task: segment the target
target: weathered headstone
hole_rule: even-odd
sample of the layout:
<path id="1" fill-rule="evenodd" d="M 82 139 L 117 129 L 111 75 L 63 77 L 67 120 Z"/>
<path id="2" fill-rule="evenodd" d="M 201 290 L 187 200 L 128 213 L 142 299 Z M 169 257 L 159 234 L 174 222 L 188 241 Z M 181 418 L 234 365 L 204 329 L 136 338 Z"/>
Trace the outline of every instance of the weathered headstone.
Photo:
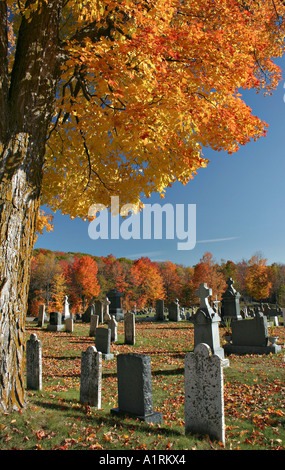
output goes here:
<path id="1" fill-rule="evenodd" d="M 104 322 L 108 322 L 107 323 L 111 320 L 111 317 L 109 311 L 109 306 L 111 302 L 109 300 L 107 296 L 103 303 L 104 307 Z"/>
<path id="2" fill-rule="evenodd" d="M 219 325 L 220 317 L 211 307 L 208 300 L 208 296 L 212 294 L 212 289 L 208 288 L 206 282 L 199 285 L 199 289 L 196 293 L 200 298 L 200 306 L 194 315 L 193 315 L 191 320 L 194 324 L 194 349 L 199 343 L 204 343 L 209 345 L 213 354 L 218 355 L 223 361 L 223 366 L 226 367 L 229 365 L 229 360 L 224 358 L 224 349 L 220 346 Z"/>
<path id="3" fill-rule="evenodd" d="M 94 336 L 95 338 L 96 330 L 97 326 L 98 328 L 99 322 L 99 315 L 91 314 L 90 319 L 90 323 L 89 336 Z"/>
<path id="4" fill-rule="evenodd" d="M 116 289 L 111 289 L 107 294 L 107 296 L 110 302 L 109 309 L 109 313 L 110 315 L 114 315 L 117 322 L 118 321 L 123 320 L 124 316 L 124 314 L 121 305 L 121 297 L 124 295 Z"/>
<path id="5" fill-rule="evenodd" d="M 64 325 L 62 325 L 62 313 L 60 312 L 51 312 L 50 314 L 50 318 L 49 323 L 47 326 L 47 330 L 52 331 L 60 331 L 64 329 Z"/>
<path id="6" fill-rule="evenodd" d="M 195 347 L 194 352 L 188 353 L 185 357 L 185 433 L 206 435 L 225 444 L 225 429 L 224 406 L 223 377 L 223 370 L 222 361 L 220 357 L 216 355 L 211 355 L 211 348 L 206 344 L 201 343 Z"/>
<path id="7" fill-rule="evenodd" d="M 223 320 L 225 319 L 238 320 L 242 319 L 240 312 L 240 306 L 239 302 L 240 296 L 239 292 L 236 291 L 233 286 L 234 282 L 231 277 L 227 281 L 228 286 L 226 290 L 222 295 L 222 299 L 221 316 Z"/>
<path id="8" fill-rule="evenodd" d="M 124 322 L 124 328 L 125 340 L 125 344 L 129 344 L 134 345 L 135 343 L 135 314 L 130 312 L 125 313 Z"/>
<path id="9" fill-rule="evenodd" d="M 274 326 L 279 326 L 279 322 L 278 318 L 279 310 L 278 308 L 272 308 L 267 304 L 263 304 L 263 314 L 267 316 L 268 320 L 273 322 Z"/>
<path id="10" fill-rule="evenodd" d="M 159 299 L 157 300 L 156 301 L 156 320 L 159 321 L 163 321 L 165 320 L 164 311 L 164 301 L 163 299 Z"/>
<path id="11" fill-rule="evenodd" d="M 65 326 L 65 331 L 68 332 L 73 332 L 73 317 L 71 316 L 69 317 L 64 320 Z"/>
<path id="12" fill-rule="evenodd" d="M 114 316 L 111 316 L 110 320 L 108 322 L 108 328 L 110 328 L 111 332 L 111 342 L 117 341 L 117 321 L 116 321 Z"/>
<path id="13" fill-rule="evenodd" d="M 46 305 L 43 304 L 39 305 L 38 322 L 38 326 L 44 327 L 44 323 L 47 319 L 45 312 L 45 306 Z"/>
<path id="14" fill-rule="evenodd" d="M 153 411 L 152 385 L 151 376 L 151 363 L 150 356 L 139 354 L 118 354 L 117 359 L 118 398 L 118 408 L 112 409 L 111 412 L 116 413 L 129 414 L 133 416 L 149 423 L 157 424 L 162 422 L 162 413 Z"/>
<path id="15" fill-rule="evenodd" d="M 81 366 L 80 389 L 80 402 L 100 409 L 101 407 L 102 376 L 102 353 L 96 350 L 95 346 L 89 346 L 85 352 L 82 352 L 81 359 Z"/>
<path id="16" fill-rule="evenodd" d="M 91 316 L 95 314 L 95 308 L 94 301 L 92 301 L 88 306 L 84 313 L 83 312 L 82 318 L 82 322 L 86 323 L 90 322 Z"/>
<path id="17" fill-rule="evenodd" d="M 37 339 L 37 335 L 33 333 L 30 337 L 26 344 L 26 373 L 27 389 L 40 390 L 42 389 L 42 350 L 41 341 Z"/>
<path id="18" fill-rule="evenodd" d="M 110 352 L 111 336 L 111 332 L 110 328 L 108 328 L 98 327 L 97 329 L 96 327 L 95 342 L 95 346 L 97 350 L 98 351 L 102 353 L 102 359 L 104 360 L 108 360 L 113 359 L 114 355 Z"/>
<path id="19" fill-rule="evenodd" d="M 179 302 L 177 298 L 176 301 L 171 302 L 168 307 L 168 317 L 169 321 L 180 321 L 180 313 Z"/>
<path id="20" fill-rule="evenodd" d="M 225 353 L 230 354 L 263 354 L 276 353 L 281 350 L 281 346 L 274 344 L 270 345 L 267 321 L 266 317 L 261 313 L 257 313 L 255 317 L 231 322 L 232 335 L 231 342 L 224 346 Z"/>

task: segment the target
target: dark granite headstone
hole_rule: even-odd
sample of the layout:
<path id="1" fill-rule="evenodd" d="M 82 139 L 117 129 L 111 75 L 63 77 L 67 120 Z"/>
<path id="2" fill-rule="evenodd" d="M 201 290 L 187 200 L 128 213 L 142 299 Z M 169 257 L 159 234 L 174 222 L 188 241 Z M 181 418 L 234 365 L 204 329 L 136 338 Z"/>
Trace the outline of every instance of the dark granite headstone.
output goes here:
<path id="1" fill-rule="evenodd" d="M 226 290 L 222 295 L 222 299 L 221 316 L 222 320 L 226 319 L 237 320 L 243 319 L 240 313 L 240 306 L 239 302 L 240 294 L 234 289 L 233 285 L 233 281 L 230 277 L 227 281 L 228 286 Z"/>
<path id="2" fill-rule="evenodd" d="M 62 325 L 62 314 L 63 313 L 54 311 L 50 313 L 50 318 L 49 323 L 47 326 L 47 330 L 52 331 L 59 331 L 63 329 L 64 327 L 64 325 Z"/>
<path id="3" fill-rule="evenodd" d="M 232 334 L 231 342 L 225 345 L 224 349 L 226 353 L 241 354 L 264 354 L 275 353 L 281 350 L 281 346 L 275 344 L 271 345 L 269 343 L 269 339 L 267 322 L 267 318 L 261 313 L 252 318 L 241 320 L 235 320 L 231 322 Z"/>
<path id="4" fill-rule="evenodd" d="M 111 335 L 111 330 L 112 329 L 108 328 L 98 327 L 100 328 L 96 328 L 95 337 L 95 346 L 97 350 L 98 351 L 102 353 L 102 359 L 106 360 L 113 359 L 114 355 L 110 353 Z"/>
<path id="5" fill-rule="evenodd" d="M 162 413 L 158 412 L 154 412 L 153 407 L 151 374 L 151 361 L 149 356 L 141 354 L 132 353 L 130 354 L 121 354 L 117 356 L 118 399 L 118 408 L 112 409 L 111 412 L 114 413 L 130 414 L 146 422 L 156 424 L 162 422 Z"/>
<path id="6" fill-rule="evenodd" d="M 168 307 L 168 317 L 169 321 L 180 321 L 180 315 L 179 302 L 177 298 L 176 301 L 171 302 Z"/>
<path id="7" fill-rule="evenodd" d="M 159 321 L 163 321 L 165 320 L 164 313 L 164 301 L 163 299 L 159 299 L 157 300 L 156 301 L 156 320 Z"/>
<path id="8" fill-rule="evenodd" d="M 91 303 L 87 308 L 83 314 L 82 317 L 82 322 L 87 323 L 91 321 L 91 315 L 94 315 L 95 313 L 95 307 L 93 303 Z"/>
<path id="9" fill-rule="evenodd" d="M 123 320 L 124 316 L 123 311 L 121 305 L 121 297 L 124 295 L 116 289 L 111 289 L 106 295 L 110 302 L 109 309 L 109 313 L 110 315 L 114 315 L 117 322 L 118 321 Z"/>

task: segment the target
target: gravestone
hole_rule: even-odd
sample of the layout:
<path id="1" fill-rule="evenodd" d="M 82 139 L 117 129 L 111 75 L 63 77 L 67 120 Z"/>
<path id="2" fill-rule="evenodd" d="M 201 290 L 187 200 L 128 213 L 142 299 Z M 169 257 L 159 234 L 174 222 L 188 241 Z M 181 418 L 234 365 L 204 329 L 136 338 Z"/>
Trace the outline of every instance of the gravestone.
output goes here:
<path id="1" fill-rule="evenodd" d="M 127 312 L 124 318 L 124 328 L 125 340 L 125 344 L 129 344 L 134 345 L 135 343 L 135 314 L 130 312 Z"/>
<path id="2" fill-rule="evenodd" d="M 67 295 L 65 295 L 64 305 L 63 310 L 63 319 L 66 320 L 68 318 L 70 318 L 69 304 Z"/>
<path id="3" fill-rule="evenodd" d="M 92 303 L 90 303 L 85 311 L 82 316 L 82 322 L 87 323 L 91 321 L 91 315 L 94 315 L 95 313 L 95 306 L 93 300 Z"/>
<path id="4" fill-rule="evenodd" d="M 119 354 L 117 357 L 117 369 L 118 391 L 118 408 L 112 409 L 111 413 L 115 414 L 116 413 L 129 414 L 148 423 L 158 424 L 162 422 L 162 413 L 153 411 L 152 385 L 151 374 L 151 363 L 150 356 L 139 354 L 134 354 Z"/>
<path id="5" fill-rule="evenodd" d="M 47 319 L 45 311 L 45 306 L 46 305 L 42 304 L 40 305 L 39 305 L 38 322 L 38 326 L 44 327 L 44 322 L 48 320 Z"/>
<path id="6" fill-rule="evenodd" d="M 168 306 L 168 317 L 169 321 L 180 321 L 180 315 L 179 302 L 177 298 L 176 301 L 171 302 Z"/>
<path id="7" fill-rule="evenodd" d="M 164 310 L 164 301 L 163 299 L 160 299 L 156 300 L 156 320 L 159 321 L 165 321 Z"/>
<path id="8" fill-rule="evenodd" d="M 222 301 L 221 314 L 222 320 L 229 319 L 234 320 L 238 320 L 242 319 L 240 312 L 240 306 L 239 302 L 240 296 L 239 292 L 236 291 L 233 286 L 234 281 L 230 277 L 227 281 L 228 286 L 226 290 L 222 295 Z"/>
<path id="9" fill-rule="evenodd" d="M 194 348 L 201 343 L 205 343 L 210 346 L 212 353 L 217 355 L 223 360 L 223 367 L 227 367 L 229 364 L 229 360 L 224 358 L 224 349 L 220 346 L 219 325 L 220 318 L 217 312 L 212 309 L 208 301 L 208 296 L 212 294 L 212 289 L 208 288 L 206 283 L 201 283 L 197 292 L 196 290 L 196 295 L 200 297 L 200 306 L 196 312 L 192 317 L 191 320 L 194 324 Z"/>
<path id="10" fill-rule="evenodd" d="M 264 304 L 262 305 L 263 309 L 262 309 L 264 314 L 268 319 L 268 320 L 273 322 L 274 326 L 279 326 L 279 322 L 278 318 L 279 310 L 278 308 L 271 308 L 268 304 Z"/>
<path id="11" fill-rule="evenodd" d="M 107 294 L 107 296 L 110 302 L 109 309 L 109 313 L 110 315 L 114 315 L 117 322 L 118 321 L 123 320 L 124 316 L 123 311 L 121 305 L 121 297 L 124 295 L 116 289 L 111 289 Z"/>
<path id="12" fill-rule="evenodd" d="M 230 342 L 224 346 L 224 349 L 227 354 L 263 354 L 276 353 L 281 350 L 281 346 L 274 344 L 270 344 L 270 338 L 268 332 L 267 318 L 260 312 L 256 312 L 255 318 L 249 318 L 242 320 L 236 320 L 231 322 L 232 336 Z"/>
<path id="13" fill-rule="evenodd" d="M 73 332 L 73 317 L 71 316 L 69 317 L 64 320 L 65 326 L 65 331 L 68 332 Z"/>
<path id="14" fill-rule="evenodd" d="M 59 312 L 51 312 L 50 314 L 50 318 L 49 323 L 47 326 L 47 330 L 52 331 L 60 331 L 64 329 L 64 325 L 62 325 L 62 314 Z"/>
<path id="15" fill-rule="evenodd" d="M 90 323 L 89 336 L 94 336 L 95 338 L 96 331 L 97 326 L 98 328 L 99 322 L 99 316 L 94 314 L 91 314 L 90 319 Z"/>
<path id="16" fill-rule="evenodd" d="M 116 321 L 114 316 L 111 316 L 111 318 L 108 322 L 108 328 L 110 328 L 111 332 L 111 342 L 113 342 L 117 341 L 117 321 Z"/>
<path id="17" fill-rule="evenodd" d="M 114 355 L 110 352 L 111 336 L 111 332 L 110 328 L 108 328 L 98 327 L 97 329 L 96 327 L 95 340 L 95 346 L 97 350 L 98 351 L 102 353 L 102 359 L 104 360 L 108 360 L 113 359 Z"/>
<path id="18" fill-rule="evenodd" d="M 104 322 L 108 322 L 107 323 L 111 320 L 111 317 L 109 311 L 109 306 L 111 302 L 109 300 L 107 296 L 103 303 L 104 307 Z"/>
<path id="19" fill-rule="evenodd" d="M 225 430 L 223 378 L 223 370 L 222 361 L 220 357 L 216 355 L 212 355 L 210 347 L 207 344 L 201 343 L 195 347 L 194 352 L 186 353 L 185 360 L 185 433 L 206 435 L 225 444 Z"/>
<path id="20" fill-rule="evenodd" d="M 27 389 L 38 390 L 42 390 L 42 352 L 41 341 L 37 339 L 37 335 L 33 333 L 30 337 L 26 344 L 26 373 Z"/>
<path id="21" fill-rule="evenodd" d="M 80 388 L 80 402 L 100 409 L 101 407 L 102 376 L 102 353 L 96 350 L 95 346 L 89 346 L 86 351 L 81 353 L 81 365 Z"/>

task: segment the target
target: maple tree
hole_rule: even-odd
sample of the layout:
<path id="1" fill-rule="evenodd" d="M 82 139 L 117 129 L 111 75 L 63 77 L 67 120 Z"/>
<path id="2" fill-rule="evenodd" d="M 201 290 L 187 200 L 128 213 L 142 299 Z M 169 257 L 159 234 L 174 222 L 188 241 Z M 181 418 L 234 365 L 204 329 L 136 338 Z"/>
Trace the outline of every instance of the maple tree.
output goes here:
<path id="1" fill-rule="evenodd" d="M 195 294 L 195 301 L 199 304 L 199 299 L 196 295 L 196 291 L 198 290 L 200 283 L 207 283 L 208 287 L 212 289 L 213 299 L 214 300 L 216 295 L 218 300 L 221 300 L 221 294 L 225 291 L 227 286 L 225 280 L 225 278 L 220 268 L 213 259 L 213 255 L 209 252 L 206 252 L 203 256 L 198 264 L 194 268 L 194 272 L 193 277 L 191 281 L 193 288 L 193 294 Z"/>
<path id="2" fill-rule="evenodd" d="M 30 285 L 30 292 L 41 299 L 41 303 L 45 303 L 48 312 L 49 308 L 49 304 L 52 297 L 52 287 L 54 283 L 55 277 L 61 274 L 61 268 L 56 258 L 55 254 L 51 252 L 45 253 L 44 250 L 40 250 L 36 257 L 35 255 L 32 260 L 31 270 Z"/>
<path id="3" fill-rule="evenodd" d="M 72 308 L 76 307 L 85 312 L 86 302 L 90 301 L 93 297 L 97 297 L 100 291 L 100 286 L 97 278 L 98 268 L 96 263 L 91 256 L 86 255 L 79 258 L 76 258 L 73 263 L 66 266 L 65 275 L 69 288 L 70 300 L 72 304 Z"/>
<path id="4" fill-rule="evenodd" d="M 66 281 L 64 276 L 63 273 L 57 273 L 54 277 L 51 289 L 51 294 L 50 309 L 57 311 L 62 312 L 63 310 L 64 299 L 66 294 Z"/>
<path id="5" fill-rule="evenodd" d="M 181 288 L 180 281 L 177 271 L 177 268 L 175 264 L 169 261 L 167 261 L 161 265 L 160 270 L 162 276 L 165 293 L 165 299 L 167 304 L 173 301 L 178 297 L 180 297 L 180 292 Z"/>
<path id="6" fill-rule="evenodd" d="M 141 308 L 146 306 L 154 306 L 155 300 L 164 298 L 165 294 L 163 280 L 161 273 L 157 264 L 146 257 L 143 257 L 135 261 L 131 268 L 131 276 L 133 280 L 133 284 L 134 288 L 132 296 L 138 308 Z"/>
<path id="7" fill-rule="evenodd" d="M 117 289 L 121 292 L 125 292 L 126 288 L 127 288 L 128 284 L 126 280 L 126 273 L 123 268 L 122 263 L 116 258 L 111 254 L 106 257 L 100 257 L 103 262 L 101 269 L 102 277 L 104 277 L 102 291 L 106 294 L 109 290 L 113 289 Z"/>
<path id="8" fill-rule="evenodd" d="M 245 284 L 247 293 L 251 296 L 256 300 L 260 300 L 268 298 L 272 284 L 270 281 L 270 272 L 269 268 L 266 264 L 267 260 L 262 258 L 257 254 L 252 256 L 248 263 L 249 265 L 246 273 Z"/>
<path id="9" fill-rule="evenodd" d="M 271 289 L 273 296 L 273 300 L 276 302 L 284 303 L 285 280 L 285 266 L 280 264 L 274 263 L 269 267 L 269 279 L 271 283 Z"/>
<path id="10" fill-rule="evenodd" d="M 0 0 L 0 219 L 1 237 L 0 306 L 1 350 L 5 351 L 0 363 L 1 387 L 0 403 L 3 409 L 21 408 L 24 404 L 23 365 L 24 343 L 24 322 L 26 310 L 31 259 L 40 204 L 44 203 L 67 214 L 87 218 L 89 208 L 94 202 L 109 205 L 111 195 L 119 195 L 121 202 L 140 203 L 141 194 L 148 196 L 154 191 L 162 192 L 176 180 L 186 184 L 200 168 L 208 163 L 202 152 L 202 146 L 234 153 L 240 146 L 265 134 L 265 123 L 252 114 L 239 92 L 244 87 L 271 92 L 280 80 L 280 70 L 271 59 L 282 55 L 284 48 L 284 2 L 273 0 L 256 1 L 252 0 L 196 0 L 192 1 L 166 0 L 147 1 L 127 0 L 18 0 Z"/>

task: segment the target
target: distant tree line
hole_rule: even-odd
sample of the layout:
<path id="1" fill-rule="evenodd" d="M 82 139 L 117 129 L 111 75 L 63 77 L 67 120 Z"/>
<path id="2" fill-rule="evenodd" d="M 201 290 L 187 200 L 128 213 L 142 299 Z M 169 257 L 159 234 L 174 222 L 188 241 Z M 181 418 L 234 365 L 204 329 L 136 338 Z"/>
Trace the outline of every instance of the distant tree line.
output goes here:
<path id="1" fill-rule="evenodd" d="M 163 262 L 155 262 L 145 257 L 135 260 L 124 258 L 116 258 L 111 254 L 105 258 L 81 253 L 68 253 L 43 249 L 36 249 L 33 254 L 29 295 L 29 303 L 28 314 L 37 316 L 40 304 L 44 303 L 48 311 L 57 310 L 61 311 L 65 295 L 68 295 L 71 311 L 75 313 L 83 313 L 93 298 L 98 298 L 103 300 L 109 290 L 115 288 L 123 293 L 123 307 L 127 310 L 133 309 L 136 305 L 137 310 L 154 306 L 157 299 L 164 299 L 166 304 L 178 298 L 182 308 L 200 304 L 196 292 L 201 282 L 205 282 L 212 290 L 214 299 L 221 300 L 222 293 L 227 289 L 226 280 L 231 277 L 234 281 L 234 287 L 241 295 L 241 299 L 246 303 L 251 301 L 276 303 L 280 306 L 285 306 L 285 265 L 280 263 L 267 264 L 267 260 L 257 253 L 251 257 L 249 261 L 243 260 L 236 263 L 230 260 L 217 263 L 210 252 L 206 252 L 196 265 L 187 267 L 167 261 Z"/>

